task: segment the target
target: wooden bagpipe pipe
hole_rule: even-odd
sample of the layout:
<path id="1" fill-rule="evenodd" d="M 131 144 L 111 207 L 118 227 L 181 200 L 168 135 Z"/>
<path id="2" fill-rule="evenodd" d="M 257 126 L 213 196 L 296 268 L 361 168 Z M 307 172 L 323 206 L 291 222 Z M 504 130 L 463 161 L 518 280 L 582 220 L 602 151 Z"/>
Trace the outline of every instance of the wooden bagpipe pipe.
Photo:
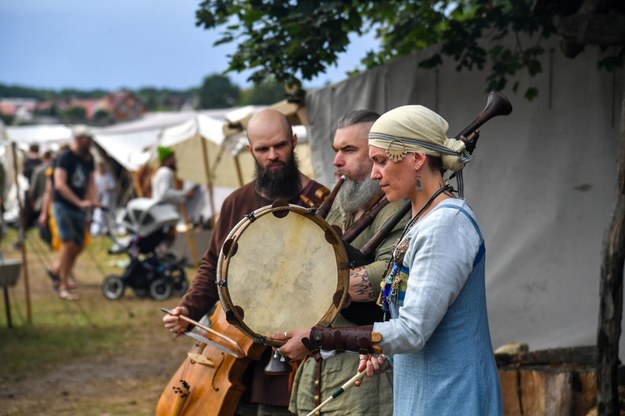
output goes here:
<path id="1" fill-rule="evenodd" d="M 411 203 L 407 200 L 397 212 L 392 215 L 359 250 L 351 245 L 352 241 L 372 223 L 378 214 L 388 203 L 388 199 L 384 197 L 343 233 L 341 238 L 348 256 L 350 268 L 357 268 L 371 263 L 374 259 L 376 249 L 388 236 L 392 231 L 411 210 Z M 508 115 L 512 110 L 512 105 L 506 96 L 499 92 L 494 91 L 488 94 L 486 106 L 468 125 L 454 137 L 458 140 L 462 140 L 465 144 L 465 149 L 470 155 L 474 151 L 479 137 L 479 128 L 486 122 L 494 117 Z M 381 320 L 382 316 L 381 308 L 373 302 L 352 302 L 340 312 L 348 320 L 359 325 L 366 325 Z M 325 218 L 333 201 L 345 179 L 341 177 L 328 197 L 319 209 L 318 214 Z"/>

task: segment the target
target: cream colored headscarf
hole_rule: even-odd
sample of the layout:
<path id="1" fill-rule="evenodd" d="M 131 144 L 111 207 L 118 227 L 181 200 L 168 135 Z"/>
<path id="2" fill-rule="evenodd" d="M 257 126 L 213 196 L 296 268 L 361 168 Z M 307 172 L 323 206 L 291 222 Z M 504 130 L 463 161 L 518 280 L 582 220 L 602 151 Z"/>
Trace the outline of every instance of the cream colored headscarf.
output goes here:
<path id="1" fill-rule="evenodd" d="M 465 142 L 447 137 L 448 123 L 440 115 L 421 105 L 407 105 L 398 107 L 383 114 L 371 127 L 369 135 L 369 145 L 385 149 L 387 157 L 394 162 L 400 161 L 410 152 L 423 153 L 442 158 L 444 168 L 455 172 L 460 171 L 471 158 L 465 150 Z"/>

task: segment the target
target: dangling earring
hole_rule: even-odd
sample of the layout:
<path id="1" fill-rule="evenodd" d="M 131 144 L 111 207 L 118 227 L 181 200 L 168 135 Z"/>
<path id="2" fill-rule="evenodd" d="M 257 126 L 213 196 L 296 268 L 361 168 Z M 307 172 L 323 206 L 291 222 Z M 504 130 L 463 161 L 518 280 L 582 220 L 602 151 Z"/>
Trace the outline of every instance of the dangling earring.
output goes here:
<path id="1" fill-rule="evenodd" d="M 416 189 L 418 192 L 422 192 L 424 190 L 422 180 L 421 182 L 421 177 L 420 175 L 416 175 Z"/>

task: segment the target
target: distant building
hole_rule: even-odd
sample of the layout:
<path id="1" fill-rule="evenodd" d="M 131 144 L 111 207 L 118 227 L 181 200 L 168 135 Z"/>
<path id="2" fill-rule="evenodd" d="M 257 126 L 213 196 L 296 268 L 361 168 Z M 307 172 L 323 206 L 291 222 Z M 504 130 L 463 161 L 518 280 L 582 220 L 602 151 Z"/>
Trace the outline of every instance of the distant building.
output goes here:
<path id="1" fill-rule="evenodd" d="M 141 117 L 144 112 L 144 106 L 141 100 L 132 92 L 122 90 L 122 91 L 115 92 L 108 94 L 102 99 L 104 101 L 102 109 L 109 112 L 113 117 L 116 122 L 136 119 Z"/>
<path id="2" fill-rule="evenodd" d="M 13 123 L 17 124 L 30 122 L 33 118 L 33 115 L 37 104 L 37 100 L 33 98 L 2 98 L 0 101 L 0 114 L 4 116 L 10 117 L 13 119 Z"/>
<path id="3" fill-rule="evenodd" d="M 11 124 L 34 123 L 40 122 L 44 117 L 49 123 L 51 118 L 58 117 L 63 122 L 63 113 L 72 108 L 83 108 L 85 121 L 95 124 L 108 124 L 140 118 L 146 109 L 142 102 L 134 93 L 122 90 L 110 93 L 101 98 L 91 99 L 81 99 L 75 98 L 67 100 L 51 100 L 39 101 L 33 98 L 8 98 L 0 99 L 0 115 L 12 119 Z"/>
<path id="4" fill-rule="evenodd" d="M 69 103 L 69 107 L 84 107 L 87 120 L 94 120 L 107 121 L 111 123 L 136 119 L 141 117 L 144 112 L 144 106 L 140 99 L 132 92 L 122 90 L 117 92 L 110 93 L 99 99 L 74 99 Z"/>

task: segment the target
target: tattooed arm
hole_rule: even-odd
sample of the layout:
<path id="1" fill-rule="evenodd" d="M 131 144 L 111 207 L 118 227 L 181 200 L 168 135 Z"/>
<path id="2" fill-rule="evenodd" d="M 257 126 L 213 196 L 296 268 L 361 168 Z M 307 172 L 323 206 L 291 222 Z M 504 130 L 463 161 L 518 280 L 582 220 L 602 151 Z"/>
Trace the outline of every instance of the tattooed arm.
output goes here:
<path id="1" fill-rule="evenodd" d="M 350 269 L 350 277 L 349 292 L 352 301 L 359 302 L 366 302 L 374 300 L 374 290 L 365 267 L 357 267 L 359 268 Z"/>

